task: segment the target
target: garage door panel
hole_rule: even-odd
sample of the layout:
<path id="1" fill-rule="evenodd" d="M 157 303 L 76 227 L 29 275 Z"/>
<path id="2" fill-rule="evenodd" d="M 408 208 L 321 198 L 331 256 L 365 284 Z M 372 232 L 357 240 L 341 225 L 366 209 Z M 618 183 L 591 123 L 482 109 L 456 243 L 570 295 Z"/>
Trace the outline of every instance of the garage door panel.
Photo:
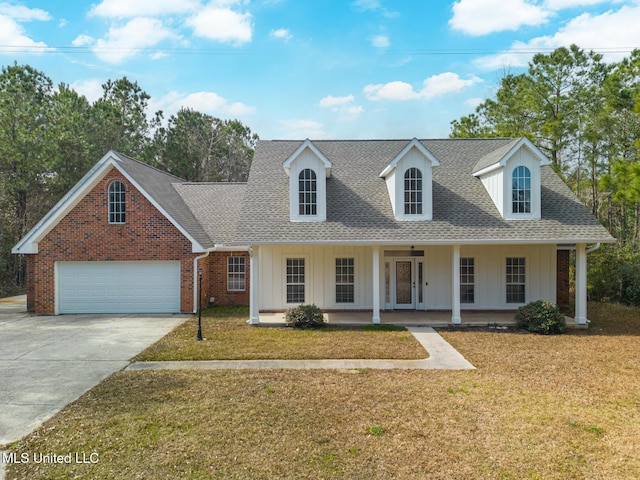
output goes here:
<path id="1" fill-rule="evenodd" d="M 59 262 L 57 266 L 58 307 L 59 313 L 175 313 L 180 311 L 180 265 L 179 261 L 169 262 Z"/>

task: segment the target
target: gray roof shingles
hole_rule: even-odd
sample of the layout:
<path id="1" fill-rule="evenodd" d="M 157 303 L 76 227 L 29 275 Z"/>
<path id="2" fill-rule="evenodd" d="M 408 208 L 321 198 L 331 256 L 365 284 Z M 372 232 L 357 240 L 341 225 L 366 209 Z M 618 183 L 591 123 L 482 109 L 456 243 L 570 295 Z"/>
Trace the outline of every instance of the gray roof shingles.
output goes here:
<path id="1" fill-rule="evenodd" d="M 218 244 L 230 245 L 238 217 L 238 213 L 244 193 L 245 184 L 219 183 L 189 183 L 179 178 L 119 153 L 116 153 L 122 167 L 166 212 L 204 248 L 210 248 Z"/>
<path id="2" fill-rule="evenodd" d="M 323 222 L 289 222 L 289 181 L 282 164 L 300 145 L 302 141 L 259 141 L 256 150 L 234 239 L 236 244 L 285 243 L 504 243 L 567 243 L 613 241 L 611 235 L 578 200 L 560 178 L 548 167 L 542 167 L 542 218 L 538 220 L 503 220 L 479 179 L 472 174 L 480 165 L 496 163 L 518 140 L 512 139 L 444 139 L 440 140 L 421 140 L 422 144 L 437 157 L 441 165 L 433 168 L 433 221 L 397 221 L 394 217 L 385 182 L 379 174 L 407 144 L 410 140 L 383 140 L 313 141 L 314 145 L 333 163 L 331 175 L 327 180 L 327 220 Z"/>

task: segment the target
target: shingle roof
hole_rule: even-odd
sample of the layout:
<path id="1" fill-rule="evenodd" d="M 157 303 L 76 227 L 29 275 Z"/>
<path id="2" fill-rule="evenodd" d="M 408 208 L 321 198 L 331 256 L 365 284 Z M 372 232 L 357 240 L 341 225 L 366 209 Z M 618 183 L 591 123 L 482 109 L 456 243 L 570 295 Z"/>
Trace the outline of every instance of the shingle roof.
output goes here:
<path id="1" fill-rule="evenodd" d="M 166 212 L 204 248 L 210 248 L 217 244 L 230 244 L 246 184 L 204 183 L 196 184 L 186 182 L 179 178 L 119 153 L 114 152 L 120 161 L 120 165 Z"/>
<path id="2" fill-rule="evenodd" d="M 234 242 L 241 244 L 282 243 L 459 243 L 504 242 L 566 243 L 612 241 L 611 235 L 578 200 L 560 178 L 548 167 L 542 167 L 542 218 L 538 220 L 504 220 L 479 179 L 472 174 L 481 159 L 494 163 L 514 145 L 514 139 L 444 139 L 419 141 L 440 160 L 441 165 L 433 168 L 433 220 L 404 222 L 395 220 L 384 180 L 378 175 L 410 140 L 391 140 L 313 141 L 315 145 L 334 165 L 327 181 L 327 218 L 325 222 L 289 222 L 289 181 L 282 164 L 300 145 L 301 141 L 258 141 Z"/>
<path id="3" fill-rule="evenodd" d="M 175 188 L 185 203 L 201 224 L 212 243 L 210 247 L 216 244 L 223 244 L 231 247 L 234 232 L 236 228 L 240 210 L 246 189 L 246 183 L 221 183 L 189 183 L 173 184 Z"/>

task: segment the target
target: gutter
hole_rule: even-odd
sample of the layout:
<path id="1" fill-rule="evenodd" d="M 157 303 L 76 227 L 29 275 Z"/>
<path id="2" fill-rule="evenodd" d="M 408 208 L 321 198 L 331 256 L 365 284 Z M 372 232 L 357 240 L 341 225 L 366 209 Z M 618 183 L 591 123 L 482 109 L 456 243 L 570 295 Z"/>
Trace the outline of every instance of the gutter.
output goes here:
<path id="1" fill-rule="evenodd" d="M 586 254 L 588 254 L 594 252 L 600 248 L 601 244 L 601 242 L 597 242 L 595 245 L 585 250 Z"/>

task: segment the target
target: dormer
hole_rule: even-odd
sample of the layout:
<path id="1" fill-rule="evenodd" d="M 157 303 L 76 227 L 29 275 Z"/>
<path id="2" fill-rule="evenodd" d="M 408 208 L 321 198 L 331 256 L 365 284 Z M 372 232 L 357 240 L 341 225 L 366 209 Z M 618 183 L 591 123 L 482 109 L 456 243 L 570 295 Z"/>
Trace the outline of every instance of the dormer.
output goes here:
<path id="1" fill-rule="evenodd" d="M 327 216 L 326 205 L 326 180 L 331 174 L 332 163 L 326 158 L 310 140 L 306 139 L 283 164 L 284 169 L 289 177 L 290 221 L 295 222 L 318 222 L 325 221 Z"/>
<path id="2" fill-rule="evenodd" d="M 473 174 L 480 179 L 503 218 L 511 220 L 541 219 L 541 167 L 551 164 L 548 158 L 524 136 L 480 159 L 474 168 Z"/>
<path id="3" fill-rule="evenodd" d="M 395 218 L 401 221 L 431 220 L 433 215 L 432 200 L 432 167 L 441 165 L 436 157 L 420 142 L 414 137 L 378 176 L 385 179 Z"/>

